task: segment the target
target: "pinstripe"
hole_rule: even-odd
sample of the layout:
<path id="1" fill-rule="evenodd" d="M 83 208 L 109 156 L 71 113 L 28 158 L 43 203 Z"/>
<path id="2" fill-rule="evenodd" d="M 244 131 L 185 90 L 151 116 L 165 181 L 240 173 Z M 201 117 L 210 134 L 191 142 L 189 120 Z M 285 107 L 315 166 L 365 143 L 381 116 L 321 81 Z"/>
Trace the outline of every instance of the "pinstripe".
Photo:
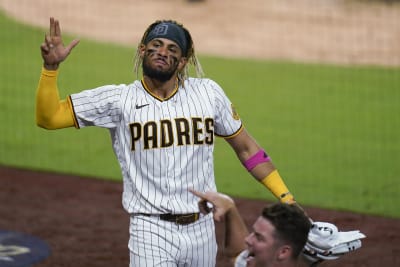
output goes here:
<path id="1" fill-rule="evenodd" d="M 231 103 L 221 88 L 213 80 L 188 78 L 185 82 L 185 87 L 180 87 L 168 100 L 161 100 L 148 93 L 139 80 L 127 85 L 108 85 L 74 94 L 70 96 L 79 129 L 91 125 L 108 128 L 111 135 L 113 148 L 121 168 L 123 179 L 122 205 L 129 214 L 140 213 L 158 214 L 165 213 L 187 213 L 198 212 L 197 198 L 187 191 L 189 187 L 199 191 L 216 191 L 213 157 L 215 136 L 230 136 L 236 134 L 242 127 L 241 122 L 232 115 Z M 216 248 L 213 218 L 203 219 L 188 226 L 178 226 L 172 223 L 157 220 L 153 218 L 131 218 L 129 248 L 131 252 L 131 266 L 211 266 L 215 266 Z M 162 138 L 173 143 L 164 146 L 160 143 Z"/>
<path id="2" fill-rule="evenodd" d="M 168 222 L 162 221 L 155 217 L 132 216 L 130 227 L 131 236 L 129 242 L 129 246 L 132 254 L 130 266 L 180 266 L 203 267 L 214 267 L 216 258 L 215 230 L 211 214 L 201 218 L 198 222 L 183 226 Z"/>

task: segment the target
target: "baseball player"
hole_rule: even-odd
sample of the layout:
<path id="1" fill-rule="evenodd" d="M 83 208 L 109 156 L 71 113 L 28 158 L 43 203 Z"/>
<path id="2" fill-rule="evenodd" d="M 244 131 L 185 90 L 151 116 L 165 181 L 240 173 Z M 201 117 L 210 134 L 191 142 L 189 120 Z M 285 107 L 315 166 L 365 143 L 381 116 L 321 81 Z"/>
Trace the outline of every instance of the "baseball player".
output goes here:
<path id="1" fill-rule="evenodd" d="M 213 214 L 215 221 L 224 221 L 226 226 L 224 247 L 223 254 L 232 260 L 232 267 L 309 267 L 310 263 L 302 257 L 303 246 L 305 246 L 311 226 L 311 221 L 301 208 L 297 205 L 290 205 L 278 202 L 269 205 L 264 208 L 252 227 L 252 231 L 250 234 L 232 198 L 226 195 L 216 192 L 211 191 L 203 193 L 193 190 L 189 190 L 201 199 L 199 203 L 200 210 L 204 213 L 208 213 L 206 202 L 211 203 L 213 207 Z"/>
<path id="2" fill-rule="evenodd" d="M 213 213 L 214 221 L 225 221 L 225 236 L 223 254 L 230 258 L 234 267 L 315 267 L 324 261 L 335 260 L 362 247 L 361 239 L 367 237 L 358 230 L 346 231 L 339 231 L 336 225 L 328 222 L 313 221 L 298 204 L 274 203 L 264 208 L 252 226 L 253 230 L 250 234 L 232 198 L 224 194 L 212 191 L 204 192 L 205 193 L 190 189 L 188 190 L 199 198 L 199 210 L 204 214 Z"/>
<path id="3" fill-rule="evenodd" d="M 60 99 L 57 84 L 60 63 L 66 59 L 79 40 L 73 40 L 68 46 L 63 45 L 59 22 L 50 17 L 50 30 L 41 46 L 43 65 L 36 95 L 36 125 L 46 129 L 58 129 L 68 127 L 83 128 L 87 126 L 98 126 L 108 129 L 112 138 L 112 145 L 121 168 L 123 179 L 123 207 L 130 216 L 130 238 L 128 246 L 130 253 L 130 266 L 215 266 L 217 249 L 213 216 L 199 213 L 196 196 L 187 191 L 189 187 L 199 191 L 216 191 L 213 161 L 214 140 L 216 136 L 224 138 L 231 146 L 246 169 L 282 202 L 291 203 L 295 201 L 267 154 L 247 132 L 230 101 L 220 86 L 210 79 L 188 77 L 189 64 L 194 66 L 198 77 L 202 77 L 202 69 L 195 55 L 193 41 L 189 31 L 177 22 L 169 20 L 156 21 L 147 28 L 138 46 L 135 64 L 136 72 L 141 66 L 143 78 L 126 85 L 107 85 L 73 94 L 64 99 Z"/>

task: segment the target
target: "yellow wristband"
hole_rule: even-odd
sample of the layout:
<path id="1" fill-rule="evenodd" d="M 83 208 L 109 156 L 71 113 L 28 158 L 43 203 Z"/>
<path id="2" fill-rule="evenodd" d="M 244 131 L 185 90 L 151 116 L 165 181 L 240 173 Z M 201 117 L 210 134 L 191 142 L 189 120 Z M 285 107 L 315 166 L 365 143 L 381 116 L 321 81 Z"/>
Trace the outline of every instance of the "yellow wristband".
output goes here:
<path id="1" fill-rule="evenodd" d="M 266 177 L 262 180 L 261 179 L 261 183 L 267 187 L 272 193 L 275 196 L 281 201 L 279 202 L 290 204 L 296 203 L 296 202 L 293 196 L 289 191 L 287 187 L 280 176 L 277 170 L 274 170 Z"/>

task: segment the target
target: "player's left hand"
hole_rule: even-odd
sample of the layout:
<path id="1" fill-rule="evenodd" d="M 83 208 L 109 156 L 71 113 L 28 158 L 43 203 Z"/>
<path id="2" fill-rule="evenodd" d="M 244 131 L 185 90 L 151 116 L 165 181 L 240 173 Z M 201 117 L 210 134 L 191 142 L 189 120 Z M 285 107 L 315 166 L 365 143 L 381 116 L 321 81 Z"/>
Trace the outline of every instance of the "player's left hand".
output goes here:
<path id="1" fill-rule="evenodd" d="M 235 204 L 232 198 L 224 194 L 216 192 L 209 191 L 204 193 L 191 189 L 188 190 L 195 195 L 201 199 L 198 204 L 201 213 L 206 214 L 213 211 L 213 216 L 215 221 L 220 222 L 224 218 L 225 214 L 229 212 L 233 208 L 235 208 Z"/>

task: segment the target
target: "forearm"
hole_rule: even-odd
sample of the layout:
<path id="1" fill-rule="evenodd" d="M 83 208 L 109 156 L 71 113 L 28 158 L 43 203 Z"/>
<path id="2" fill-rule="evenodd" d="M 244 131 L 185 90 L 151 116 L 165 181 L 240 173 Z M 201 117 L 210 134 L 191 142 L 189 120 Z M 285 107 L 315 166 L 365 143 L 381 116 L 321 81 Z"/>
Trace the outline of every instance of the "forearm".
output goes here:
<path id="1" fill-rule="evenodd" d="M 57 83 L 58 70 L 47 70 L 43 67 L 42 70 L 37 90 L 36 97 L 36 124 L 40 127 L 47 129 L 55 129 L 69 127 L 74 126 L 74 121 L 72 111 L 70 104 L 67 100 L 60 100 Z"/>
<path id="2" fill-rule="evenodd" d="M 281 177 L 278 171 L 272 163 L 270 158 L 258 157 L 254 155 L 246 160 L 244 164 L 249 172 L 261 183 L 270 190 L 273 195 L 281 202 L 291 204 L 295 203 L 295 199 L 287 187 L 285 183 Z M 246 163 L 250 161 L 252 159 L 256 166 L 250 169 Z"/>
<path id="3" fill-rule="evenodd" d="M 226 257 L 235 258 L 242 250 L 246 249 L 245 240 L 246 236 L 249 234 L 247 228 L 238 211 L 235 205 L 225 216 L 226 225 L 225 226 L 225 231 L 224 250 L 223 252 Z"/>
<path id="4" fill-rule="evenodd" d="M 267 153 L 257 143 L 244 129 L 240 134 L 231 139 L 226 140 L 233 147 L 239 159 L 244 166 L 251 174 L 254 177 L 265 186 L 282 202 L 291 203 L 295 202 L 293 197 L 290 193 L 280 176 Z"/>
<path id="5" fill-rule="evenodd" d="M 280 176 L 279 172 L 275 167 L 267 153 L 261 148 L 256 148 L 259 150 L 255 152 L 254 147 L 251 153 L 247 152 L 247 156 L 241 159 L 243 165 L 251 174 L 255 178 L 266 187 L 271 191 L 271 192 L 280 202 L 292 204 L 295 203 L 294 197 L 293 196 Z"/>

